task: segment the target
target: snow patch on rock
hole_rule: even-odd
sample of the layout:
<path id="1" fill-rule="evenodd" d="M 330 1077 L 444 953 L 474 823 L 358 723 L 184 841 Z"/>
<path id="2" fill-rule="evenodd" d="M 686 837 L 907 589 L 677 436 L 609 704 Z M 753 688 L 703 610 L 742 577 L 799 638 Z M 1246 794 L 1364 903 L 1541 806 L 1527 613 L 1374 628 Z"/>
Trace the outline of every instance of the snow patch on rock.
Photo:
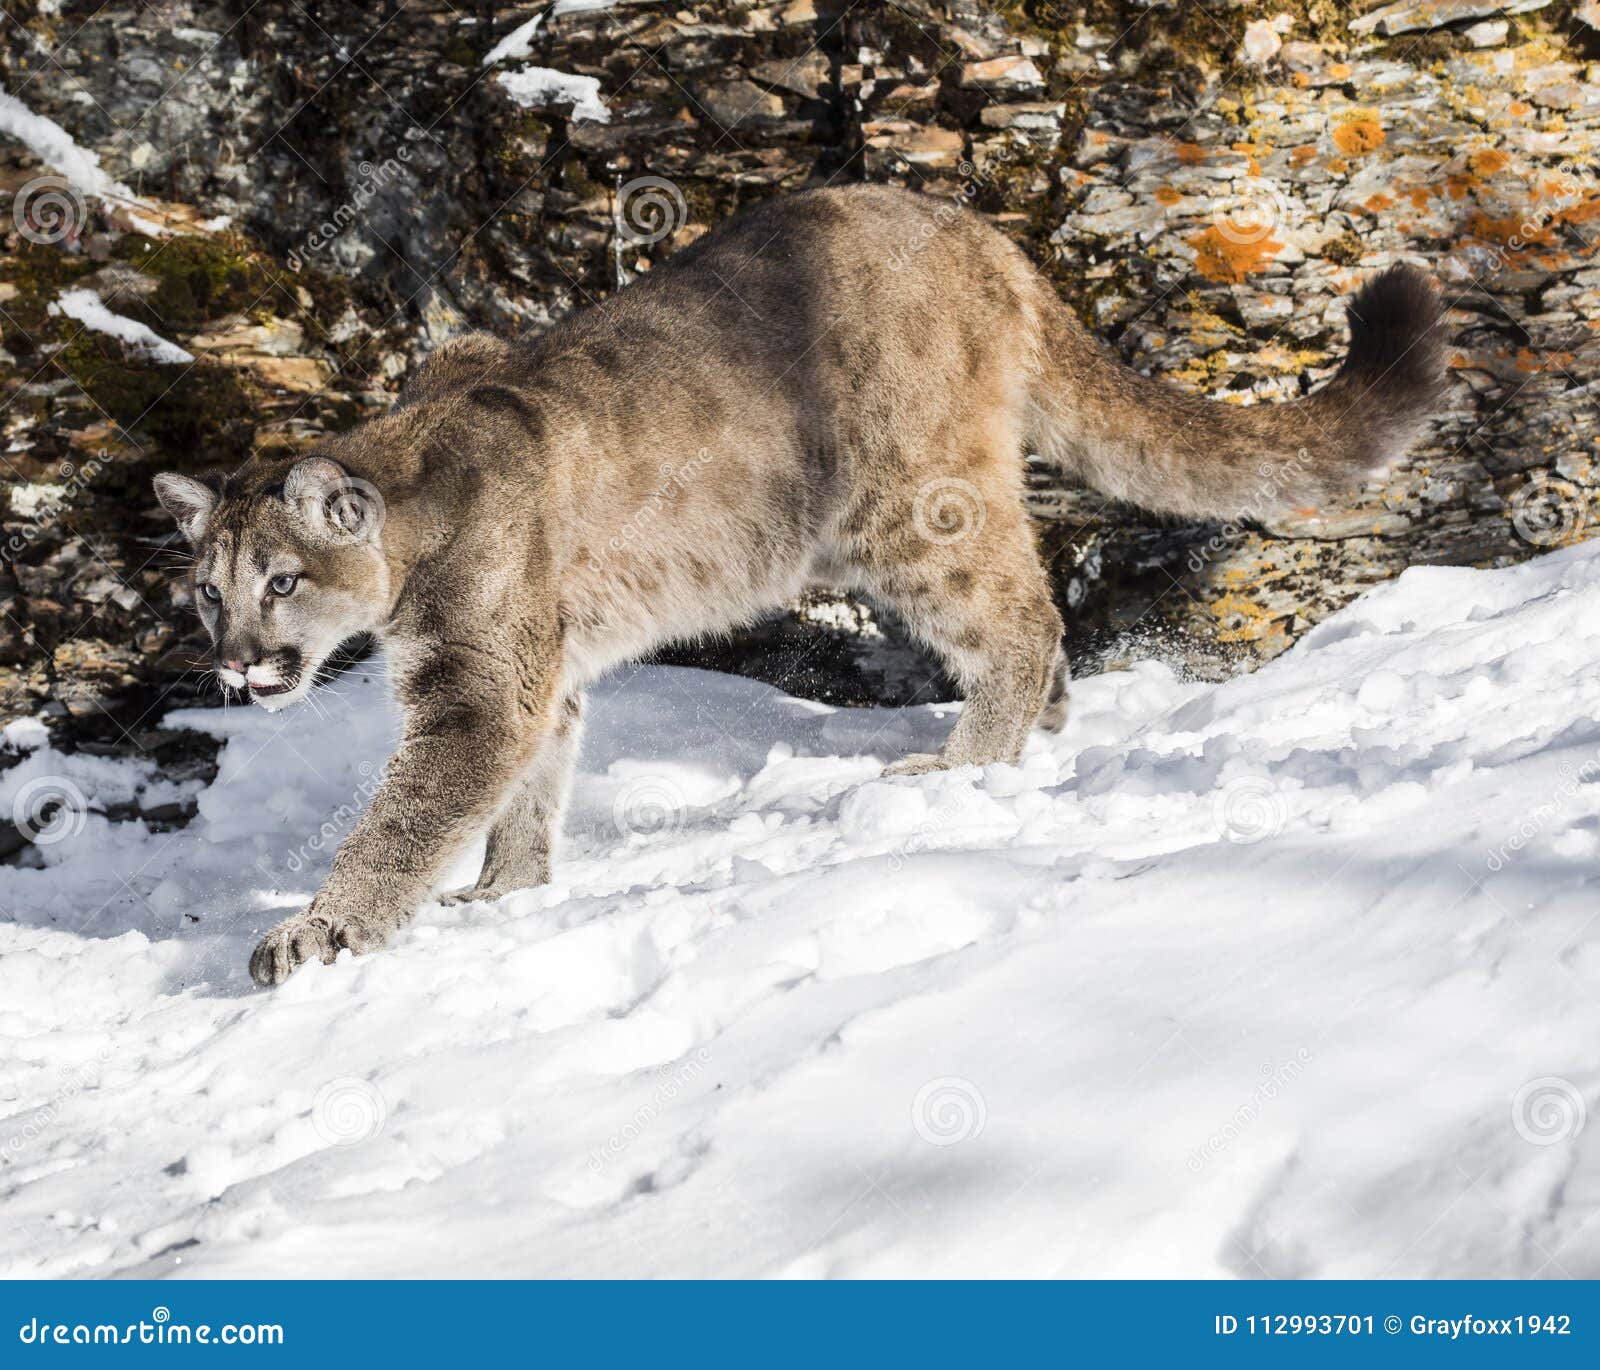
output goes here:
<path id="1" fill-rule="evenodd" d="M 63 315 L 82 323 L 86 328 L 120 339 L 135 356 L 163 364 L 186 364 L 195 360 L 192 354 L 156 333 L 142 322 L 112 312 L 92 289 L 85 288 L 65 290 L 47 309 L 51 315 Z"/>
<path id="2" fill-rule="evenodd" d="M 0 132 L 20 140 L 36 156 L 85 194 L 101 200 L 110 208 L 123 210 L 133 227 L 147 236 L 161 236 L 167 231 L 159 225 L 131 211 L 149 206 L 128 187 L 111 177 L 101 166 L 97 155 L 80 146 L 70 134 L 53 120 L 30 110 L 12 94 L 0 90 Z"/>
<path id="3" fill-rule="evenodd" d="M 605 123 L 610 122 L 610 111 L 599 96 L 599 78 L 556 71 L 552 69 L 529 65 L 513 71 L 502 72 L 496 78 L 515 102 L 521 106 L 537 108 L 555 104 L 571 104 L 573 119 Z"/>

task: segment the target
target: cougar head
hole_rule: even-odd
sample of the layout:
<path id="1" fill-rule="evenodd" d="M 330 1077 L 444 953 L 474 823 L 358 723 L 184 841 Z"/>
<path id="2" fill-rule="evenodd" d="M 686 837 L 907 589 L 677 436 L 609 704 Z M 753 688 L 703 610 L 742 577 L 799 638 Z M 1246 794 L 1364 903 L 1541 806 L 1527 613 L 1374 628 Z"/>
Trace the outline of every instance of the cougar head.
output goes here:
<path id="1" fill-rule="evenodd" d="M 382 545 L 384 505 L 378 490 L 326 456 L 311 455 L 294 464 L 281 483 L 231 479 L 222 489 L 173 472 L 155 477 L 156 494 L 194 550 L 191 574 L 195 603 L 212 641 L 215 671 L 225 686 L 247 691 L 256 702 L 274 710 L 306 696 L 321 666 L 343 642 L 378 629 L 391 607 L 388 568 Z"/>

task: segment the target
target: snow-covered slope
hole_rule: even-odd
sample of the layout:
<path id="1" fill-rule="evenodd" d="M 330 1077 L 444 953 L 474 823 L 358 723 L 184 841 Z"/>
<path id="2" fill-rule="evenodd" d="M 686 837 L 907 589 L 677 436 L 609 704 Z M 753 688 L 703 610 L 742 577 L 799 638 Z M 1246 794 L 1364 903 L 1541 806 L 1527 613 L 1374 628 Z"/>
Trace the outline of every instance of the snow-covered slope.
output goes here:
<path id="1" fill-rule="evenodd" d="M 743 681 L 680 670 L 644 669 L 598 692 L 558 884 L 487 905 L 427 910 L 384 954 L 306 969 L 272 994 L 249 989 L 243 964 L 255 934 L 310 895 L 353 811 L 376 784 L 395 721 L 379 681 L 345 681 L 318 711 L 189 713 L 180 720 L 227 738 L 221 770 L 189 828 L 164 834 L 74 811 L 75 802 L 163 804 L 174 792 L 133 766 L 39 750 L 0 781 L 0 803 L 47 815 L 42 869 L 0 869 L 0 1266 L 10 1274 L 371 1275 L 1600 1275 L 1600 950 L 1600 545 L 1502 571 L 1418 569 L 1368 595 L 1260 673 L 1215 687 L 1180 683 L 1159 664 L 1079 682 L 1069 732 L 1033 740 L 1021 767 L 881 782 L 884 759 L 937 742 L 949 710 L 835 711 Z"/>

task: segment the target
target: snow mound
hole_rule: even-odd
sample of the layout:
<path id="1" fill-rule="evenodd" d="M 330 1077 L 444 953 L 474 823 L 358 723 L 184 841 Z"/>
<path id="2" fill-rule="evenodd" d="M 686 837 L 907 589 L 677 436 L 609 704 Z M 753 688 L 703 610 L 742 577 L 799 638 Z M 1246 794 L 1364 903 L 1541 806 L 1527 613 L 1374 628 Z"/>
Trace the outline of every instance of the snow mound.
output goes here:
<path id="1" fill-rule="evenodd" d="M 52 752 L 39 729 L 7 733 L 32 752 L 0 782 L 0 801 L 39 833 L 24 865 L 0 868 L 0 1272 L 15 1275 L 666 1275 L 1600 1276 L 1600 1127 L 1587 1118 L 1600 1099 L 1600 546 L 1591 544 L 1504 571 L 1417 569 L 1366 596 L 1260 672 L 1216 686 L 1182 683 L 1158 663 L 1078 682 L 1067 733 L 1033 738 L 1021 764 L 884 782 L 885 759 L 938 745 L 954 709 L 836 710 L 705 672 L 644 668 L 598 688 L 556 883 L 487 905 L 426 908 L 385 953 L 303 970 L 273 994 L 249 990 L 244 963 L 256 934 L 307 899 L 380 776 L 398 721 L 378 678 L 345 680 L 313 710 L 186 712 L 174 720 L 226 740 L 193 823 L 173 833 L 105 816 L 176 797 L 147 767 Z"/>

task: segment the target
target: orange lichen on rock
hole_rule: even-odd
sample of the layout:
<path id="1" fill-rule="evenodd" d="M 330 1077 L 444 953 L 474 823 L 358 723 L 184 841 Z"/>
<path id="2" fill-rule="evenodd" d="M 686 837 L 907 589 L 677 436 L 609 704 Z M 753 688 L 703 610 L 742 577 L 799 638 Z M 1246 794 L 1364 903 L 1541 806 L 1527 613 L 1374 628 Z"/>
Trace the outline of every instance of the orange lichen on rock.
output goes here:
<path id="1" fill-rule="evenodd" d="M 1522 373 L 1538 373 L 1549 367 L 1564 369 L 1574 361 L 1574 354 L 1570 352 L 1555 351 L 1541 354 L 1522 347 L 1515 355 L 1514 362 L 1515 369 Z"/>
<path id="2" fill-rule="evenodd" d="M 1578 204 L 1561 210 L 1552 216 L 1551 222 L 1573 225 L 1594 223 L 1600 216 L 1600 196 L 1587 199 Z"/>
<path id="3" fill-rule="evenodd" d="M 1480 210 L 1474 213 L 1467 224 L 1468 232 L 1476 239 L 1493 243 L 1518 251 L 1533 245 L 1555 246 L 1550 228 L 1515 216 L 1496 218 Z"/>
<path id="4" fill-rule="evenodd" d="M 1349 117 L 1336 127 L 1333 134 L 1334 141 L 1341 151 L 1351 156 L 1364 155 L 1375 150 L 1386 141 L 1386 134 L 1376 114 L 1371 112 L 1364 112 Z"/>
<path id="5" fill-rule="evenodd" d="M 1347 80 L 1353 73 L 1353 69 L 1348 63 L 1338 62 L 1330 65 L 1328 69 L 1328 75 L 1339 81 Z"/>
<path id="6" fill-rule="evenodd" d="M 1393 207 L 1396 202 L 1392 196 L 1380 192 L 1369 197 L 1364 203 L 1363 207 L 1373 214 L 1378 214 Z"/>
<path id="7" fill-rule="evenodd" d="M 1183 198 L 1181 192 L 1170 186 L 1161 186 L 1155 192 L 1155 198 L 1161 205 L 1169 207 L 1178 204 Z"/>
<path id="8" fill-rule="evenodd" d="M 1481 176 L 1493 176 L 1510 165 L 1511 158 L 1504 150 L 1490 148 L 1474 152 L 1469 158 L 1469 163 L 1473 171 Z"/>
<path id="9" fill-rule="evenodd" d="M 1230 144 L 1230 150 L 1247 155 L 1248 159 L 1246 174 L 1252 178 L 1258 178 L 1262 175 L 1258 157 L 1260 153 L 1272 151 L 1269 147 L 1246 141 L 1241 141 Z"/>
<path id="10" fill-rule="evenodd" d="M 1305 145 L 1294 150 L 1291 155 L 1291 164 L 1296 167 L 1301 167 L 1314 160 L 1317 155 L 1317 149 L 1315 145 Z"/>
<path id="11" fill-rule="evenodd" d="M 1180 143 L 1177 148 L 1176 154 L 1181 164 L 1190 166 L 1202 164 L 1208 160 L 1209 154 L 1205 148 L 1197 144 L 1191 143 Z"/>
<path id="12" fill-rule="evenodd" d="M 1243 283 L 1249 275 L 1262 269 L 1286 245 L 1269 234 L 1255 241 L 1243 241 L 1225 235 L 1214 225 L 1189 238 L 1188 242 L 1197 252 L 1196 269 L 1205 279 L 1236 284 Z"/>

